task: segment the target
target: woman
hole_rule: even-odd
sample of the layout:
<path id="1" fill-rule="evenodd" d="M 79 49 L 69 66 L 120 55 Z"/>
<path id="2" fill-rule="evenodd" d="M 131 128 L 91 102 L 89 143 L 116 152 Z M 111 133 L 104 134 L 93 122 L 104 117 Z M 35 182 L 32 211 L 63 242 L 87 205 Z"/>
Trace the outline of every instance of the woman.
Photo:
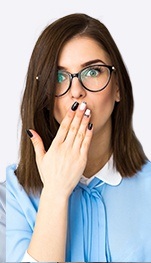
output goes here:
<path id="1" fill-rule="evenodd" d="M 27 80 L 21 108 L 22 128 L 20 159 L 18 166 L 14 165 L 7 167 L 7 262 L 14 261 L 38 261 L 99 262 L 123 262 L 143 262 L 151 260 L 151 223 L 150 219 L 151 209 L 151 165 L 146 156 L 139 141 L 136 137 L 132 127 L 133 97 L 130 79 L 119 51 L 112 37 L 106 27 L 99 21 L 84 14 L 72 14 L 59 19 L 47 27 L 39 37 L 32 54 L 27 75 Z"/>
<path id="2" fill-rule="evenodd" d="M 0 183 L 0 262 L 5 263 L 6 261 L 5 257 L 6 255 L 5 251 L 6 239 L 5 231 L 6 229 L 6 218 L 5 214 L 6 208 L 6 204 L 5 187 L 5 181 L 4 183 Z"/>

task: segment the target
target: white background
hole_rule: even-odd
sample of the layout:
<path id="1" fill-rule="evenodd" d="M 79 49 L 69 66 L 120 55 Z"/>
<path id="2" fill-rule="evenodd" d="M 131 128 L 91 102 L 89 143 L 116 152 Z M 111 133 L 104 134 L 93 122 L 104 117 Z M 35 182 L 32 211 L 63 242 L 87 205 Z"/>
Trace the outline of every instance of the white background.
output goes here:
<path id="1" fill-rule="evenodd" d="M 134 129 L 145 150 L 147 155 L 151 160 L 151 140 L 150 136 L 151 132 L 150 118 L 151 110 L 151 46 L 151 15 L 150 0 L 102 0 L 57 0 L 53 1 L 47 0 L 6 0 L 0 3 L 0 124 L 0 181 L 4 180 L 5 176 L 5 167 L 12 163 L 17 162 L 18 158 L 19 132 L 19 112 L 21 96 L 24 86 L 26 73 L 28 64 L 32 50 L 37 39 L 45 26 L 61 16 L 71 13 L 79 12 L 83 12 L 101 20 L 108 28 L 116 42 L 127 66 L 132 81 L 135 103 L 133 124 L 134 122 Z"/>

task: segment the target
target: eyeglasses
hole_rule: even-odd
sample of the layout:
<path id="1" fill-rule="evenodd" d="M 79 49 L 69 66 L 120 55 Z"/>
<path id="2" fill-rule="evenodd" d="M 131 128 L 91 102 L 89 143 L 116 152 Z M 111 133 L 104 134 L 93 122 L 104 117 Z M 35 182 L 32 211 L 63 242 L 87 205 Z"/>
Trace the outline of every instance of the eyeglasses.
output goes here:
<path id="1" fill-rule="evenodd" d="M 77 77 L 82 86 L 87 90 L 91 92 L 97 92 L 101 91 L 106 88 L 111 78 L 111 75 L 114 70 L 115 72 L 115 68 L 114 66 L 98 64 L 96 65 L 92 65 L 83 69 L 77 73 L 72 74 L 63 70 L 58 70 L 57 74 L 56 89 L 56 97 L 59 97 L 64 95 L 68 92 L 71 87 L 73 78 Z"/>

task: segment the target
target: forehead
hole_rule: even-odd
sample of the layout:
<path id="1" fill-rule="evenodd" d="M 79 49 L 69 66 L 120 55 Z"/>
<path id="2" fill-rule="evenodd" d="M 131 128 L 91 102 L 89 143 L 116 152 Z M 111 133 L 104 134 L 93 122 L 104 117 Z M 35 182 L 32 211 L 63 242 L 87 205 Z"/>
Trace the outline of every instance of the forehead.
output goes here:
<path id="1" fill-rule="evenodd" d="M 86 62 L 93 60 L 99 59 L 103 61 L 105 64 L 110 63 L 110 58 L 108 54 L 99 43 L 95 40 L 91 38 L 87 37 L 80 36 L 76 36 L 67 42 L 63 47 L 59 55 L 58 61 L 58 65 L 66 68 L 67 67 L 73 67 L 75 66 L 84 64 Z"/>

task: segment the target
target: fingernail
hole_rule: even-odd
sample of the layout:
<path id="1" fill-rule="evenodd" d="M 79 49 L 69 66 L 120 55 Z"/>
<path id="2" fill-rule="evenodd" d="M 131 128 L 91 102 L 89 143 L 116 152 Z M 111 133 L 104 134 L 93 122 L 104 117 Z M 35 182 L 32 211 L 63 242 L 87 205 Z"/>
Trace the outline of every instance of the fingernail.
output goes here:
<path id="1" fill-rule="evenodd" d="M 33 135 L 30 130 L 27 129 L 26 131 L 28 136 L 31 138 L 33 137 Z"/>
<path id="2" fill-rule="evenodd" d="M 71 108 L 72 111 L 75 111 L 78 107 L 79 103 L 78 102 L 74 102 L 74 103 Z"/>
<path id="3" fill-rule="evenodd" d="M 86 107 L 86 102 L 82 102 L 80 105 L 79 109 L 82 110 L 84 110 Z"/>
<path id="4" fill-rule="evenodd" d="M 84 114 L 87 118 L 88 117 L 90 116 L 90 109 L 87 109 Z"/>
<path id="5" fill-rule="evenodd" d="M 91 123 L 88 124 L 88 129 L 91 130 L 92 130 L 93 124 Z"/>

